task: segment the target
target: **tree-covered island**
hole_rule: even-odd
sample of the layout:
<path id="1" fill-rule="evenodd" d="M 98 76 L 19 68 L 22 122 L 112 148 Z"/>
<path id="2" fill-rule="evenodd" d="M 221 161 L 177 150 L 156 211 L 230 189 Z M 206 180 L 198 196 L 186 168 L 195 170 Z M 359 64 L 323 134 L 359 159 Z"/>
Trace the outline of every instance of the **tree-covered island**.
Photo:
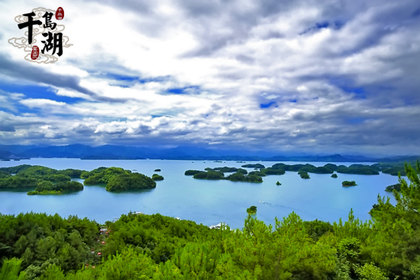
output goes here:
<path id="1" fill-rule="evenodd" d="M 400 192 L 401 190 L 401 184 L 399 183 L 391 185 L 390 185 L 386 187 L 385 191 L 388 192 L 393 192 L 395 189 L 395 191 Z"/>
<path id="2" fill-rule="evenodd" d="M 247 171 L 243 169 L 231 168 L 224 167 L 222 168 L 216 168 L 212 169 L 210 168 L 206 168 L 206 171 L 190 170 L 185 171 L 185 175 L 189 176 L 193 176 L 194 179 L 219 180 L 229 180 L 235 182 L 245 182 L 258 183 L 262 183 L 262 178 L 255 174 L 251 173 L 247 174 Z M 224 173 L 219 170 L 223 170 L 226 172 L 235 172 L 225 177 Z"/>
<path id="3" fill-rule="evenodd" d="M 152 176 L 152 180 L 156 181 L 160 181 L 164 180 L 164 177 L 158 174 L 153 174 Z"/>
<path id="4" fill-rule="evenodd" d="M 56 170 L 51 168 L 40 166 L 21 165 L 13 167 L 0 168 L 0 190 L 27 191 L 29 195 L 42 194 L 61 194 L 80 191 L 83 190 L 83 184 L 71 180 L 80 177 L 82 170 L 71 169 L 61 170 Z"/>
<path id="5" fill-rule="evenodd" d="M 265 168 L 265 166 L 261 164 L 245 164 L 243 165 L 242 166 L 242 167 L 247 168 L 253 168 L 258 169 Z"/>
<path id="6" fill-rule="evenodd" d="M 207 167 L 204 171 L 196 170 L 187 170 L 184 174 L 188 176 L 193 176 L 193 178 L 198 179 L 219 180 L 224 179 L 233 181 L 250 182 L 259 183 L 263 181 L 262 177 L 269 175 L 283 175 L 286 171 L 297 172 L 304 179 L 310 179 L 309 173 L 320 174 L 331 174 L 332 179 L 338 177 L 337 173 L 361 175 L 379 175 L 381 172 L 396 176 L 397 174 L 405 175 L 404 165 L 397 162 L 395 163 L 379 163 L 370 165 L 356 164 L 351 164 L 350 166 L 340 165 L 330 163 L 318 167 L 311 164 L 294 164 L 276 163 L 270 167 L 266 167 L 261 164 L 245 164 L 240 167 L 244 168 L 228 167 L 221 167 L 211 168 Z M 255 170 L 248 172 L 245 168 L 252 168 Z M 223 173 L 233 173 L 227 176 Z"/>
<path id="7" fill-rule="evenodd" d="M 155 181 L 151 178 L 145 175 L 120 168 L 114 167 L 107 168 L 101 167 L 88 172 L 86 171 L 81 174 L 81 178 L 85 179 L 84 184 L 87 185 L 105 185 L 105 189 L 111 192 L 134 191 L 147 189 L 151 189 L 156 187 Z"/>
<path id="8" fill-rule="evenodd" d="M 40 181 L 37 185 L 34 191 L 30 191 L 26 194 L 31 195 L 41 195 L 58 194 L 62 194 L 80 191 L 82 191 L 84 187 L 83 184 L 80 183 L 76 181 L 70 181 L 62 182 L 55 184 L 49 181 Z"/>
<path id="9" fill-rule="evenodd" d="M 42 166 L 20 165 L 14 167 L 0 168 L 0 190 L 26 191 L 29 195 L 50 194 L 62 194 L 79 191 L 83 190 L 83 184 L 71 179 L 84 179 L 84 185 L 105 185 L 106 190 L 112 192 L 129 191 L 156 188 L 156 183 L 151 178 L 139 173 L 132 173 L 131 171 L 120 168 L 112 167 L 108 168 L 102 167 L 89 171 L 73 169 L 58 170 Z"/>
<path id="10" fill-rule="evenodd" d="M 343 187 L 348 187 L 355 186 L 357 185 L 355 181 L 343 181 L 342 184 Z"/>
<path id="11" fill-rule="evenodd" d="M 298 173 L 302 179 L 310 179 L 310 177 L 308 173 L 305 171 L 302 170 L 298 171 Z"/>

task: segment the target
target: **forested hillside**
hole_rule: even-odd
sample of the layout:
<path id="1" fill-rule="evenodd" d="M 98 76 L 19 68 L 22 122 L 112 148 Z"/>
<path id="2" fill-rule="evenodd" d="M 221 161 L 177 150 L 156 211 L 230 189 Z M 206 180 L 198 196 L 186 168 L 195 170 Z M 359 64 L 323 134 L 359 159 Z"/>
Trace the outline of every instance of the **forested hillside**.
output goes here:
<path id="1" fill-rule="evenodd" d="M 416 168 L 406 165 L 407 182 L 400 178 L 400 191 L 393 190 L 397 203 L 393 206 L 389 200 L 378 197 L 378 201 L 371 210 L 372 221 L 364 222 L 355 219 L 351 210 L 347 220 L 332 224 L 320 221 L 304 221 L 295 213 L 275 222 L 274 226 L 267 225 L 250 215 L 245 221 L 243 230 L 231 230 L 227 227 L 213 229 L 187 221 L 157 215 L 128 214 L 113 222 L 109 222 L 101 228 L 96 222 L 71 217 L 67 219 L 39 214 L 23 214 L 16 216 L 0 215 L 0 250 L 2 265 L 0 279 L 89 279 L 370 279 L 420 279 L 420 177 L 420 166 L 418 162 Z"/>

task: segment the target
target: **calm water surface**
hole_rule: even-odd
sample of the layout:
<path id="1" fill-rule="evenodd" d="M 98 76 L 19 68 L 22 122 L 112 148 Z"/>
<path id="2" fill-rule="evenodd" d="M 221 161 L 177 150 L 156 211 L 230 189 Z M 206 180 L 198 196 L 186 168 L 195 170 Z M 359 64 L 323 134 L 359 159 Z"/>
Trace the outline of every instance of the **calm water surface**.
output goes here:
<path id="1" fill-rule="evenodd" d="M 242 228 L 247 208 L 252 205 L 257 206 L 257 217 L 267 223 L 274 224 L 274 217 L 283 218 L 293 211 L 300 215 L 303 220 L 318 219 L 333 222 L 341 218 L 346 219 L 352 207 L 356 217 L 365 220 L 370 218 L 368 213 L 378 196 L 392 196 L 385 192 L 385 187 L 398 182 L 398 178 L 387 174 L 373 175 L 355 175 L 339 174 L 337 179 L 331 178 L 329 174 L 310 174 L 311 179 L 307 180 L 301 179 L 297 172 L 287 172 L 283 175 L 272 175 L 264 177 L 262 184 L 222 181 L 196 180 L 189 176 L 185 176 L 184 172 L 189 169 L 202 170 L 207 167 L 218 167 L 222 166 L 239 167 L 245 162 L 227 161 L 220 162 L 210 161 L 163 160 L 102 160 L 54 159 L 37 158 L 19 161 L 0 162 L 0 167 L 16 166 L 22 164 L 40 165 L 58 169 L 74 168 L 86 170 L 91 170 L 101 166 L 108 167 L 114 166 L 142 173 L 151 177 L 155 169 L 161 169 L 160 174 L 166 179 L 157 183 L 157 187 L 153 190 L 131 193 L 109 193 L 101 186 L 86 186 L 82 192 L 65 195 L 55 195 L 29 196 L 24 192 L 0 191 L 0 214 L 17 214 L 21 212 L 43 212 L 51 214 L 57 213 L 62 216 L 76 215 L 80 217 L 87 217 L 102 223 L 108 220 L 118 219 L 120 215 L 131 211 L 149 214 L 159 213 L 163 215 L 185 219 L 208 225 L 224 222 L 233 228 Z M 345 180 L 356 180 L 357 187 L 343 188 L 340 183 Z M 276 162 L 259 162 L 269 167 Z M 311 163 L 316 166 L 324 165 L 324 162 Z M 276 181 L 281 182 L 282 186 L 276 186 Z M 353 163 L 337 163 L 347 165 Z"/>

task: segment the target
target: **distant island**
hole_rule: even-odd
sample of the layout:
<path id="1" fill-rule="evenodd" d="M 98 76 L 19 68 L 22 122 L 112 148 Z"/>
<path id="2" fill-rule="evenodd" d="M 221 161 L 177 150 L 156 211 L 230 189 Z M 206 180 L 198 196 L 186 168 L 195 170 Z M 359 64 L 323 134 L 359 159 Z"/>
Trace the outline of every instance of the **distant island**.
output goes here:
<path id="1" fill-rule="evenodd" d="M 0 190 L 27 191 L 29 195 L 53 195 L 75 192 L 83 190 L 83 184 L 76 181 L 72 181 L 72 179 L 84 179 L 84 185 L 104 185 L 106 190 L 112 192 L 130 191 L 155 188 L 156 184 L 154 180 L 140 173 L 133 173 L 130 171 L 115 167 L 106 168 L 102 167 L 89 171 L 73 169 L 58 170 L 42 166 L 20 165 L 13 167 L 0 168 Z"/>
<path id="2" fill-rule="evenodd" d="M 153 174 L 152 176 L 152 180 L 156 181 L 160 181 L 164 180 L 164 177 L 158 174 Z"/>
<path id="3" fill-rule="evenodd" d="M 245 182 L 258 183 L 262 183 L 262 178 L 254 173 L 250 172 L 249 174 L 245 169 L 240 169 L 232 167 L 220 167 L 216 168 L 206 168 L 205 171 L 193 170 L 187 170 L 184 174 L 188 176 L 193 176 L 194 179 L 218 180 L 229 180 L 235 182 Z M 226 177 L 225 178 L 224 172 L 231 173 L 229 172 L 235 172 Z"/>
<path id="4" fill-rule="evenodd" d="M 348 187 L 355 186 L 357 185 L 355 181 L 343 181 L 342 184 L 343 187 Z"/>
<path id="5" fill-rule="evenodd" d="M 258 169 L 265 168 L 265 166 L 261 164 L 244 164 L 246 165 L 242 165 L 242 167 L 249 168 L 253 168 Z"/>
<path id="6" fill-rule="evenodd" d="M 298 173 L 302 179 L 310 179 L 310 177 L 308 173 L 305 171 L 302 170 L 298 171 Z"/>
<path id="7" fill-rule="evenodd" d="M 400 192 L 401 190 L 401 184 L 399 183 L 396 184 L 387 186 L 385 190 L 387 192 L 393 192 L 393 190 L 397 190 L 395 191 Z"/>
<path id="8" fill-rule="evenodd" d="M 197 170 L 186 170 L 184 174 L 187 176 L 193 176 L 194 179 L 221 180 L 228 180 L 238 182 L 248 182 L 259 183 L 263 182 L 262 177 L 269 175 L 283 175 L 287 171 L 298 172 L 298 173 L 302 179 L 310 179 L 309 173 L 320 174 L 331 174 L 332 179 L 338 177 L 337 173 L 361 175 L 379 175 L 381 172 L 396 176 L 399 174 L 405 175 L 404 165 L 387 163 L 379 163 L 370 165 L 356 164 L 351 164 L 350 166 L 338 165 L 330 163 L 317 167 L 311 164 L 294 164 L 276 163 L 270 167 L 266 167 L 261 164 L 245 164 L 241 166 L 242 168 L 224 166 L 212 168 L 208 167 L 203 171 Z M 245 168 L 252 168 L 255 170 L 248 172 Z M 233 173 L 227 176 L 226 177 L 224 173 Z"/>

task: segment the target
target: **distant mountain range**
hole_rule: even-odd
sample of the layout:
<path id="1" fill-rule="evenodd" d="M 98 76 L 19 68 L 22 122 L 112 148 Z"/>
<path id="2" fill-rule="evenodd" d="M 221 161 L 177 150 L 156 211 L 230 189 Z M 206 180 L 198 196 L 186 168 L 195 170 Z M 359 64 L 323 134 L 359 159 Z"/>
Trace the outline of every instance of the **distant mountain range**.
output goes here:
<path id="1" fill-rule="evenodd" d="M 300 161 L 323 162 L 379 162 L 411 161 L 420 160 L 420 156 L 371 157 L 335 154 L 331 155 L 274 155 L 268 151 L 248 151 L 229 149 L 214 149 L 192 146 L 180 146 L 173 148 L 139 147 L 110 145 L 96 146 L 92 146 L 77 144 L 72 145 L 58 146 L 15 145 L 0 145 L 0 160 L 15 160 L 38 157 L 47 158 L 70 158 L 93 159 L 172 159 L 195 160 L 258 160 L 281 161 Z"/>

